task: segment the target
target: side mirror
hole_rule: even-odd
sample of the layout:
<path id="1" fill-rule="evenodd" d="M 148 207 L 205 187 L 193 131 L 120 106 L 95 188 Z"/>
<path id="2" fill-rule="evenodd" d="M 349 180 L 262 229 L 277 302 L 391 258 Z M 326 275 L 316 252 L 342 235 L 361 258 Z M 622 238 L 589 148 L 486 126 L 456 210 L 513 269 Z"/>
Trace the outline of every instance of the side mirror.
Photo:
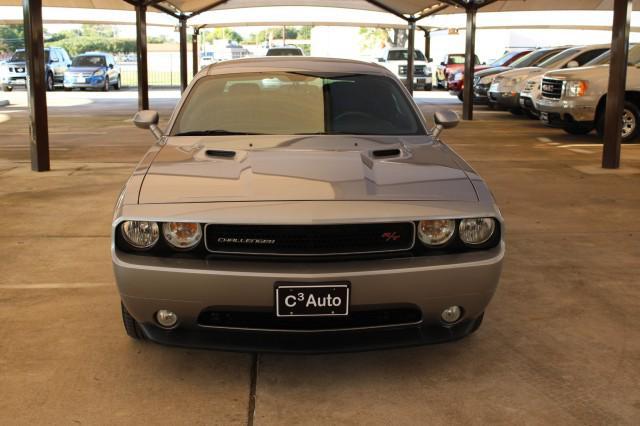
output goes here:
<path id="1" fill-rule="evenodd" d="M 580 67 L 580 65 L 577 61 L 573 60 L 566 65 L 566 68 L 575 68 Z"/>
<path id="2" fill-rule="evenodd" d="M 448 109 L 443 111 L 439 111 L 434 114 L 434 121 L 436 125 L 432 131 L 433 136 L 436 138 L 440 135 L 443 129 L 448 129 L 456 127 L 459 123 L 459 118 L 457 113 Z"/>
<path id="3" fill-rule="evenodd" d="M 114 67 L 114 65 L 113 64 L 109 64 L 109 69 L 113 69 Z"/>
<path id="4" fill-rule="evenodd" d="M 164 136 L 162 132 L 157 125 L 159 121 L 159 116 L 156 111 L 148 110 L 143 110 L 137 112 L 134 117 L 133 121 L 136 127 L 143 129 L 149 129 L 154 136 L 158 140 Z"/>
<path id="5" fill-rule="evenodd" d="M 379 63 L 380 62 L 386 62 L 385 58 L 380 57 L 380 58 L 377 59 Z"/>
<path id="6" fill-rule="evenodd" d="M 446 66 L 445 62 L 444 61 L 439 64 L 444 67 L 445 66 Z"/>
<path id="7" fill-rule="evenodd" d="M 70 62 L 69 64 L 66 65 L 68 69 L 69 68 L 71 67 L 71 66 Z"/>

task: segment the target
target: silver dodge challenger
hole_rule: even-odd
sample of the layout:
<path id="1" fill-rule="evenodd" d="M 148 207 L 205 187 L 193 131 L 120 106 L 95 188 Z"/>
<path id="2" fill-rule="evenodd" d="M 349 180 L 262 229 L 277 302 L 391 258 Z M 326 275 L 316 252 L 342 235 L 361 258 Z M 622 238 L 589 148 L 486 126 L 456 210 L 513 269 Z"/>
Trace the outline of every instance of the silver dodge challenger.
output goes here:
<path id="1" fill-rule="evenodd" d="M 477 331 L 498 283 L 505 251 L 503 219 L 488 188 L 475 171 L 439 139 L 442 131 L 458 124 L 455 112 L 436 112 L 431 130 L 407 90 L 392 73 L 379 65 L 355 61 L 301 57 L 275 57 L 229 61 L 209 66 L 192 79 L 164 130 L 159 129 L 157 112 L 141 111 L 133 118 L 136 126 L 151 130 L 157 140 L 141 160 L 119 196 L 112 222 L 112 260 L 122 303 L 122 315 L 127 335 L 169 345 L 246 351 L 311 352 L 360 350 L 452 341 Z"/>

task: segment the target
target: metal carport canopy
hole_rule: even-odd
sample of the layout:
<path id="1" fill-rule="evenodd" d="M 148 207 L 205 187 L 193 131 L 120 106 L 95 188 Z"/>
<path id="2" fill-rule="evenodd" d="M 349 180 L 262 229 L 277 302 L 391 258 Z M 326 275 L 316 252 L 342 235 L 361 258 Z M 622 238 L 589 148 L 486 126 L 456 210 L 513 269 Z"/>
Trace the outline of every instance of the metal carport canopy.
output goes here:
<path id="1" fill-rule="evenodd" d="M 30 60 L 28 64 L 29 78 L 29 101 L 31 113 L 31 137 L 32 169 L 40 171 L 49 170 L 48 131 L 46 108 L 42 19 L 42 6 L 126 10 L 135 7 L 136 13 L 138 58 L 139 104 L 141 108 L 148 107 L 148 91 L 146 63 L 146 10 L 150 7 L 166 13 L 178 19 L 180 31 L 181 73 L 181 86 L 186 88 L 187 78 L 186 59 L 187 19 L 210 10 L 273 6 L 317 6 L 363 10 L 383 10 L 408 21 L 409 27 L 409 51 L 414 49 L 416 22 L 425 17 L 440 13 L 467 13 L 466 36 L 466 59 L 464 78 L 464 92 L 463 119 L 473 119 L 472 95 L 473 61 L 475 45 L 476 13 L 480 10 L 490 12 L 560 10 L 614 10 L 614 22 L 612 28 L 612 56 L 606 112 L 603 167 L 618 168 L 620 159 L 621 117 L 623 112 L 630 25 L 630 17 L 633 6 L 640 6 L 640 0 L 405 0 L 169 0 L 22 0 L 0 0 L 0 6 L 23 5 L 25 32 L 25 44 Z M 413 79 L 413 55 L 408 54 L 407 78 L 410 90 Z"/>

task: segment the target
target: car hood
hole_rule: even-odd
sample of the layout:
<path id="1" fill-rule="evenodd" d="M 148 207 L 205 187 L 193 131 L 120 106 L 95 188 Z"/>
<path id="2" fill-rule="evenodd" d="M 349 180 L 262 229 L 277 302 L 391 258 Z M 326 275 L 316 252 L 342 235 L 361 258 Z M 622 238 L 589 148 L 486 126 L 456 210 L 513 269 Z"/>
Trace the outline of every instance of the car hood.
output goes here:
<path id="1" fill-rule="evenodd" d="M 560 70 L 551 71 L 546 73 L 545 77 L 568 80 L 577 79 L 592 78 L 596 76 L 601 76 L 604 72 L 607 76 L 609 71 L 609 67 L 608 63 L 603 65 L 598 65 L 586 67 L 575 68 Z"/>
<path id="2" fill-rule="evenodd" d="M 93 73 L 102 69 L 102 67 L 73 67 L 73 66 L 68 68 L 68 71 L 73 72 Z"/>
<path id="3" fill-rule="evenodd" d="M 8 65 L 17 66 L 26 66 L 26 62 L 24 61 L 6 61 L 7 66 Z"/>
<path id="4" fill-rule="evenodd" d="M 544 72 L 544 69 L 537 67 L 526 67 L 524 68 L 513 69 L 503 72 L 500 76 L 506 78 L 511 78 L 524 77 Z"/>
<path id="5" fill-rule="evenodd" d="M 238 201 L 366 200 L 416 200 L 477 202 L 478 198 L 473 185 L 462 167 L 464 163 L 444 145 L 425 136 L 390 137 L 316 135 L 312 136 L 258 136 L 170 137 L 149 168 L 139 193 L 139 204 Z M 387 157 L 377 157 L 381 150 L 392 150 Z"/>

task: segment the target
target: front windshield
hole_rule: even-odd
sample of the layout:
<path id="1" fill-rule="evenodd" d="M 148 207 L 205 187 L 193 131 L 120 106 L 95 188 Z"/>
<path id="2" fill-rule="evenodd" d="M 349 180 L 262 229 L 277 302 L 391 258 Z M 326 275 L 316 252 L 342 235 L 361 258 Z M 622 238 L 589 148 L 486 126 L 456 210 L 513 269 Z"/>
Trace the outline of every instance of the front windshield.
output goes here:
<path id="1" fill-rule="evenodd" d="M 302 53 L 300 49 L 286 48 L 272 48 L 267 51 L 267 56 L 302 56 Z"/>
<path id="2" fill-rule="evenodd" d="M 515 61 L 510 65 L 514 68 L 523 68 L 528 67 L 537 66 L 552 56 L 562 51 L 562 49 L 540 49 L 530 53 Z"/>
<path id="3" fill-rule="evenodd" d="M 553 56 L 539 64 L 538 66 L 543 68 L 547 68 L 554 69 L 559 68 L 572 57 L 579 53 L 581 49 L 579 48 L 569 48 Z"/>
<path id="4" fill-rule="evenodd" d="M 350 134 L 402 135 L 424 134 L 424 130 L 408 98 L 394 80 L 385 76 L 358 74 L 351 75 L 307 74 L 288 72 L 264 72 L 204 77 L 194 86 L 180 111 L 172 131 L 172 135 L 277 134 Z"/>
<path id="5" fill-rule="evenodd" d="M 640 64 L 640 45 L 632 45 L 629 50 L 628 57 L 628 65 L 633 66 Z M 595 58 L 591 61 L 585 64 L 585 66 L 607 65 L 610 64 L 611 52 L 610 50 L 606 52 Z"/>
<path id="6" fill-rule="evenodd" d="M 521 54 L 521 51 L 513 51 L 505 54 L 501 57 L 490 64 L 491 67 L 499 67 L 507 65 L 510 63 L 514 56 Z"/>
<path id="7" fill-rule="evenodd" d="M 388 54 L 388 61 L 404 61 L 408 60 L 408 50 L 391 50 Z M 425 57 L 423 53 L 418 50 L 414 50 L 414 60 L 425 61 Z"/>
<path id="8" fill-rule="evenodd" d="M 465 56 L 463 55 L 449 55 L 448 60 L 448 64 L 464 64 L 465 62 Z"/>
<path id="9" fill-rule="evenodd" d="M 10 62 L 25 62 L 26 60 L 26 52 L 23 50 L 19 51 L 16 51 L 12 56 L 10 60 Z M 49 50 L 45 50 L 45 62 L 49 62 Z"/>
<path id="10" fill-rule="evenodd" d="M 102 67 L 106 66 L 106 61 L 104 56 L 100 55 L 84 55 L 82 56 L 78 56 L 74 58 L 72 62 L 72 66 L 77 67 Z"/>

